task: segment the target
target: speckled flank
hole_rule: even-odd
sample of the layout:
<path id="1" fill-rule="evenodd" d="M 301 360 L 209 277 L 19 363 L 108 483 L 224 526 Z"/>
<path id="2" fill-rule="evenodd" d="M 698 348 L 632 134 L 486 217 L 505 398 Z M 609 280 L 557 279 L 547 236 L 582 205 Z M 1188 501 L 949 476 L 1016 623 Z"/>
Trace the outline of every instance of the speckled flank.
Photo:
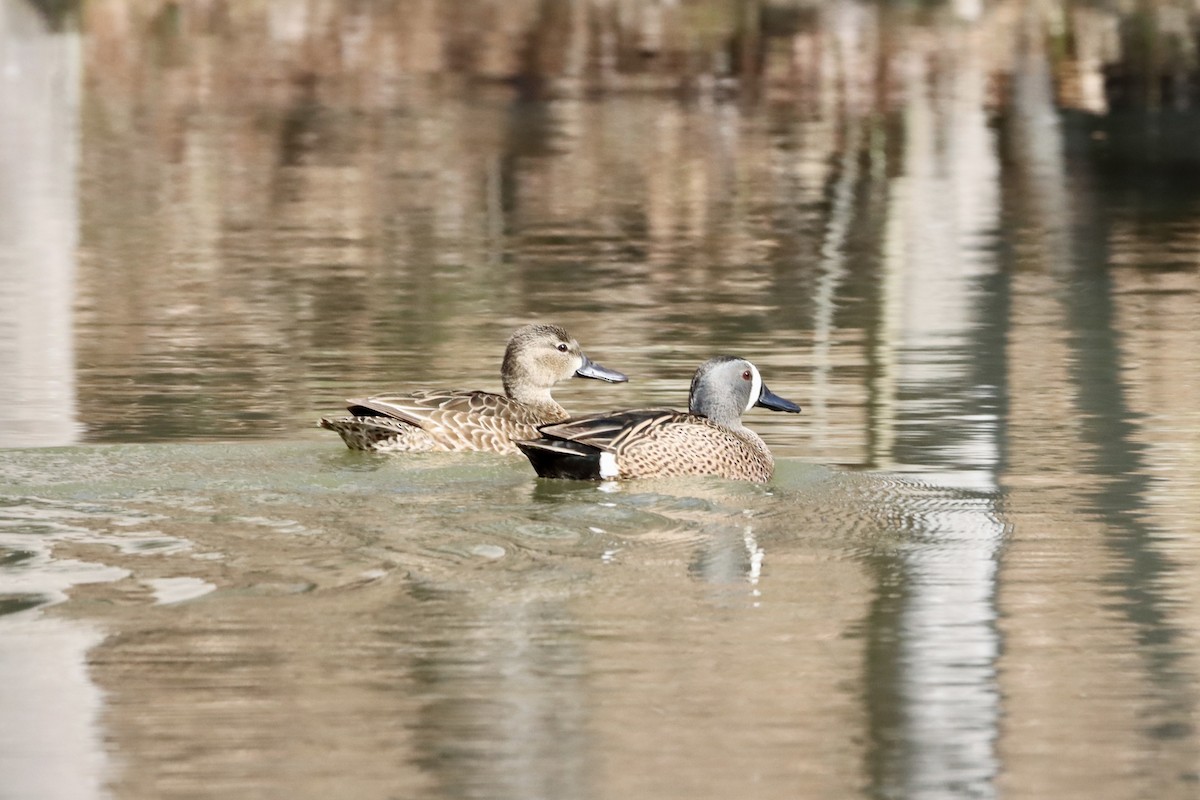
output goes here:
<path id="1" fill-rule="evenodd" d="M 746 428 L 737 431 L 722 427 L 705 418 L 687 414 L 679 414 L 652 427 L 620 450 L 620 478 L 636 478 L 657 476 L 710 475 L 760 482 L 769 481 L 773 473 L 774 459 L 761 437 Z"/>
<path id="2" fill-rule="evenodd" d="M 408 395 L 380 396 L 352 404 L 350 409 L 362 412 L 354 416 L 321 419 L 320 426 L 338 433 L 349 448 L 385 452 L 477 451 L 509 453 L 518 452 L 513 440 L 537 436 L 537 426 L 565 419 L 567 413 L 558 406 L 528 407 L 500 395 L 478 392 L 448 390 L 419 392 Z"/>
<path id="3" fill-rule="evenodd" d="M 540 437 L 516 443 L 542 477 L 585 479 L 635 478 L 705 475 L 760 482 L 770 481 L 775 461 L 763 440 L 740 422 L 741 413 L 757 405 L 779 411 L 798 412 L 800 407 L 769 392 L 755 366 L 743 359 L 721 355 L 699 366 L 691 384 L 688 413 L 665 409 L 643 409 L 611 412 L 540 426 Z"/>
<path id="4" fill-rule="evenodd" d="M 567 419 L 567 412 L 550 396 L 553 385 L 574 375 L 620 382 L 626 377 L 588 360 L 575 340 L 562 328 L 552 325 L 527 325 L 516 331 L 510 339 L 503 359 L 501 376 L 506 394 L 467 390 L 437 390 L 377 396 L 347 402 L 350 416 L 322 418 L 318 426 L 337 432 L 350 449 L 383 452 L 476 451 L 511 453 L 518 451 L 513 440 L 536 437 L 538 426 Z"/>
<path id="5" fill-rule="evenodd" d="M 595 479 L 617 477 L 627 479 L 661 476 L 710 475 L 762 482 L 769 480 L 773 472 L 773 458 L 764 442 L 758 435 L 743 427 L 736 429 L 727 428 L 701 416 L 665 409 L 628 411 L 569 420 L 563 423 L 544 426 L 540 429 L 542 438 L 520 443 L 526 448 L 552 446 L 555 441 L 565 440 L 600 450 L 610 458 L 601 457 Z M 607 474 L 603 466 L 616 465 L 617 474 Z M 561 458 L 571 458 L 571 454 L 563 453 Z"/>

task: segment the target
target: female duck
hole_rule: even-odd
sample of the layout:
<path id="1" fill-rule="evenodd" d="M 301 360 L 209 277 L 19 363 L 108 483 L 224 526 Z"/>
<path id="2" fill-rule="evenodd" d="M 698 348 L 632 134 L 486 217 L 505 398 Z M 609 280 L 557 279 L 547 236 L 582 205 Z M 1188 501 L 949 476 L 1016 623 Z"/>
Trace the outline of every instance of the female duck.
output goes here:
<path id="1" fill-rule="evenodd" d="M 504 395 L 474 390 L 432 390 L 348 400 L 349 417 L 320 419 L 319 426 L 337 432 L 350 449 L 383 452 L 460 451 L 517 452 L 514 440 L 537 437 L 538 426 L 567 419 L 569 414 L 550 396 L 553 385 L 572 376 L 615 382 L 627 381 L 627 376 L 593 362 L 584 355 L 577 341 L 558 325 L 534 324 L 519 328 L 509 340 L 501 368 Z"/>
<path id="2" fill-rule="evenodd" d="M 740 415 L 754 406 L 795 413 L 801 407 L 770 392 L 753 363 L 740 358 L 723 356 L 702 363 L 691 382 L 689 414 L 667 409 L 628 410 L 578 418 L 539 427 L 541 438 L 516 442 L 541 477 L 593 480 L 641 478 L 663 476 L 708 475 L 766 483 L 773 474 L 774 458 L 761 438 L 742 424 Z"/>

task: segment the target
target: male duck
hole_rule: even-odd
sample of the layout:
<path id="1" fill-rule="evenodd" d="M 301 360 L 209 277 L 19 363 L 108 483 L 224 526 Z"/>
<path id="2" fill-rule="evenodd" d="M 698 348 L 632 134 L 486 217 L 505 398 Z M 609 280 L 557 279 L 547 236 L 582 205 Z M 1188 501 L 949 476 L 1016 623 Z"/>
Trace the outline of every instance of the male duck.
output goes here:
<path id="1" fill-rule="evenodd" d="M 319 426 L 337 432 L 350 449 L 383 452 L 458 451 L 517 452 L 514 440 L 537 437 L 538 426 L 567 419 L 569 414 L 550 396 L 553 385 L 574 375 L 617 383 L 629 380 L 624 374 L 604 367 L 588 359 L 568 332 L 557 325 L 531 324 L 518 329 L 508 341 L 501 372 L 505 395 L 473 390 L 431 390 L 347 400 L 350 417 L 320 419 Z"/>
<path id="2" fill-rule="evenodd" d="M 667 409 L 626 410 L 577 418 L 540 427 L 541 438 L 516 442 L 541 477 L 590 480 L 692 475 L 709 475 L 766 483 L 773 474 L 774 459 L 763 440 L 741 423 L 741 414 L 755 406 L 796 413 L 801 407 L 770 392 L 753 363 L 740 358 L 724 356 L 707 360 L 697 369 L 690 387 L 689 414 Z"/>

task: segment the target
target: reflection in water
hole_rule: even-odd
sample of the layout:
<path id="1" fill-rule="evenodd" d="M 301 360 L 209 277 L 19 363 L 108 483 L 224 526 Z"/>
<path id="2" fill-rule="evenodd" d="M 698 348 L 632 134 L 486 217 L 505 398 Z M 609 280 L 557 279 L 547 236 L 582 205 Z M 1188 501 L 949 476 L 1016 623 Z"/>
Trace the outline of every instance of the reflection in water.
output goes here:
<path id="1" fill-rule="evenodd" d="M 36 611 L 0 616 L 0 704 L 5 722 L 0 731 L 0 769 L 3 796 L 71 800 L 75 798 L 101 797 L 108 765 L 98 724 L 103 700 L 86 669 L 86 654 L 103 638 L 90 625 L 69 621 L 38 618 Z"/>
<path id="2" fill-rule="evenodd" d="M 1197 129 L 1179 14 L 1009 2 L 930 4 L 399 2 L 390 5 L 117 1 L 82 6 L 84 95 L 73 100 L 70 35 L 5 43 L 4 103 L 36 111 L 0 122 L 9 210 L 0 280 L 0 357 L 19 379 L 1 385 L 0 444 L 67 442 L 76 404 L 88 447 L 0 451 L 0 619 L 47 636 L 84 632 L 52 653 L 14 635 L 11 686 L 32 686 L 20 663 L 78 665 L 98 623 L 106 636 L 58 692 L 86 696 L 89 678 L 104 689 L 104 745 L 120 765 L 114 795 L 561 797 L 823 796 L 827 797 L 1188 796 L 1196 781 L 1200 608 L 1196 448 L 1200 445 Z M 625 387 L 564 386 L 562 401 L 575 409 L 684 404 L 695 365 L 721 351 L 750 356 L 807 414 L 747 416 L 779 456 L 772 486 L 652 482 L 609 490 L 534 480 L 523 461 L 353 455 L 312 423 L 348 395 L 423 385 L 494 385 L 504 340 L 532 318 L 562 322 L 634 378 Z M 99 794 L 95 699 L 79 698 L 55 756 L 97 764 L 75 790 Z M 18 63 L 62 62 L 51 104 L 31 103 Z M 1164 80 L 1137 80 L 1130 31 L 1153 31 L 1167 44 L 1145 63 Z M 69 174 L 76 113 L 83 143 L 77 183 Z M 30 190 L 29 169 L 46 162 L 45 196 Z M 46 262 L 44 279 L 12 264 Z"/>
<path id="3" fill-rule="evenodd" d="M 1012 387 L 1012 460 L 1038 464 L 1043 475 L 1035 484 L 1017 474 L 1006 478 L 1015 488 L 1006 504 L 1019 531 L 1024 520 L 1043 520 L 1034 535 L 1015 538 L 1007 558 L 1005 671 L 1022 678 L 1009 683 L 1006 693 L 1010 721 L 1002 748 L 1012 769 L 1005 786 L 1021 793 L 1053 794 L 1071 791 L 1081 780 L 1118 781 L 1132 769 L 1146 771 L 1146 793 L 1168 797 L 1197 780 L 1198 745 L 1194 737 L 1196 660 L 1190 649 L 1177 647 L 1195 611 L 1178 613 L 1183 599 L 1169 589 L 1199 566 L 1194 558 L 1178 552 L 1151 506 L 1157 482 L 1177 470 L 1170 457 L 1151 466 L 1142 442 L 1145 417 L 1131 409 L 1127 396 L 1139 386 L 1127 377 L 1139 362 L 1191 358 L 1176 348 L 1140 354 L 1122 340 L 1139 338 L 1138 326 L 1123 330 L 1118 318 L 1120 270 L 1110 248 L 1120 246 L 1124 190 L 1096 193 L 1069 158 L 1081 144 L 1060 140 L 1073 134 L 1104 142 L 1106 125 L 1095 136 L 1080 125 L 1061 126 L 1053 112 L 1051 78 L 1046 62 L 1031 50 L 1016 78 L 1015 101 L 1028 109 L 1010 122 L 1015 164 L 1012 239 L 1019 260 L 1013 267 L 1013 290 L 1027 310 L 1009 333 Z M 1047 605 L 1046 591 L 1037 585 L 1064 550 L 1077 565 L 1078 588 Z M 1081 731 L 1063 716 L 1075 713 L 1079 697 L 1085 697 L 1097 723 Z M 1147 229 L 1138 261 L 1152 268 L 1158 234 Z M 1051 769 L 1028 770 L 1051 748 L 1068 756 Z M 1028 725 L 1033 707 L 1040 710 L 1038 727 Z M 1132 697 L 1121 688 L 1139 686 Z M 1073 658 L 1083 647 L 1088 658 Z M 1196 609 L 1195 597 L 1182 602 Z"/>
<path id="4" fill-rule="evenodd" d="M 15 797 L 75 798 L 99 796 L 109 765 L 98 724 L 102 704 L 101 695 L 86 664 L 89 652 L 104 639 L 94 623 L 50 618 L 43 609 L 67 601 L 71 591 L 86 584 L 115 582 L 130 574 L 125 569 L 70 558 L 54 551 L 72 540 L 89 537 L 89 530 L 78 521 L 88 514 L 66 505 L 14 499 L 7 491 L 0 498 L 0 704 L 6 724 L 0 730 L 0 771 L 3 794 Z M 23 474 L 6 476 L 22 485 Z"/>
<path id="5" fill-rule="evenodd" d="M 417 762 L 437 779 L 440 796 L 521 798 L 590 797 L 594 777 L 588 775 L 587 711 L 581 697 L 585 696 L 586 657 L 581 644 L 580 624 L 568 607 L 570 593 L 562 587 L 545 587 L 535 580 L 525 591 L 469 595 L 416 590 L 423 610 L 447 624 L 427 627 L 436 637 L 418 644 L 421 654 L 413 665 L 417 696 L 421 702 Z"/>
<path id="6" fill-rule="evenodd" d="M 43 446 L 67 444 L 77 439 L 72 311 L 78 219 L 75 171 L 78 163 L 79 37 L 75 32 L 50 32 L 48 22 L 23 0 L 4 0 L 0 6 L 0 377 L 0 446 Z"/>
<path id="7" fill-rule="evenodd" d="M 881 303 L 885 311 L 877 347 L 876 460 L 883 465 L 923 471 L 927 480 L 981 492 L 976 516 L 931 514 L 924 541 L 870 562 L 878 581 L 867 634 L 867 699 L 876 723 L 868 763 L 878 797 L 995 797 L 1000 696 L 996 663 L 1001 644 L 995 627 L 997 563 L 1006 530 L 994 506 L 1003 436 L 1000 412 L 1003 393 L 1003 294 L 990 238 L 1000 225 L 999 160 L 994 134 L 985 120 L 987 65 L 980 39 L 1007 35 L 1005 29 L 986 25 L 948 40 L 935 71 L 915 59 L 907 68 L 909 101 L 903 128 L 905 176 L 891 182 Z"/>
<path id="8" fill-rule="evenodd" d="M 72 310 L 78 219 L 76 182 L 80 62 L 78 34 L 53 29 L 51 22 L 21 0 L 0 0 L 0 447 L 64 445 L 77 438 Z M 30 506 L 13 508 L 6 496 L 0 499 L 0 716 L 0 794 L 7 797 L 74 798 L 101 796 L 108 762 L 98 725 L 102 698 L 86 667 L 87 653 L 103 638 L 92 624 L 46 618 L 39 607 L 66 599 L 65 590 L 83 582 L 120 578 L 121 571 L 52 556 L 46 538 L 59 524 Z"/>

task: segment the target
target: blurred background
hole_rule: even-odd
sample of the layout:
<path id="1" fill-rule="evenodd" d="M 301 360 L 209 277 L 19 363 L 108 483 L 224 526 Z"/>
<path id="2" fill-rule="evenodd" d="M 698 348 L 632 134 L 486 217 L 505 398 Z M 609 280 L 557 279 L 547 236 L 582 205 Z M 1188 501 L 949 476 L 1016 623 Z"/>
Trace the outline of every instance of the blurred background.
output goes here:
<path id="1" fill-rule="evenodd" d="M 0 710 L 0 797 L 338 796 L 555 797 L 1184 798 L 1200 785 L 1200 489 L 1200 6 L 1193 0 L 396 0 L 0 0 Z M 314 422 L 353 396 L 433 385 L 496 389 L 506 337 L 530 320 L 566 324 L 591 358 L 633 377 L 625 386 L 570 380 L 555 394 L 571 411 L 684 403 L 694 366 L 718 352 L 748 356 L 803 415 L 747 414 L 780 461 L 773 486 L 636 487 L 612 494 L 535 482 L 523 461 L 358 458 Z"/>
<path id="2" fill-rule="evenodd" d="M 1054 347 L 1097 327 L 1123 343 L 1096 355 L 1115 379 L 1141 361 L 1138 386 L 1157 401 L 1196 407 L 1193 363 L 1166 361 L 1194 351 L 1200 143 L 1194 3 L 954 2 L 907 3 L 697 0 L 298 2 L 107 0 L 85 4 L 5 1 L 0 196 L 3 205 L 0 445 L 297 436 L 346 397 L 422 384 L 494 388 L 505 337 L 523 321 L 566 323 L 595 359 L 635 376 L 627 387 L 563 386 L 571 408 L 684 403 L 690 371 L 711 354 L 734 351 L 758 361 L 772 387 L 810 408 L 804 418 L 768 418 L 786 451 L 844 464 L 921 461 L 895 452 L 895 438 L 926 446 L 894 411 L 903 395 L 951 380 L 955 393 L 1004 395 L 995 386 L 1063 371 Z"/>

